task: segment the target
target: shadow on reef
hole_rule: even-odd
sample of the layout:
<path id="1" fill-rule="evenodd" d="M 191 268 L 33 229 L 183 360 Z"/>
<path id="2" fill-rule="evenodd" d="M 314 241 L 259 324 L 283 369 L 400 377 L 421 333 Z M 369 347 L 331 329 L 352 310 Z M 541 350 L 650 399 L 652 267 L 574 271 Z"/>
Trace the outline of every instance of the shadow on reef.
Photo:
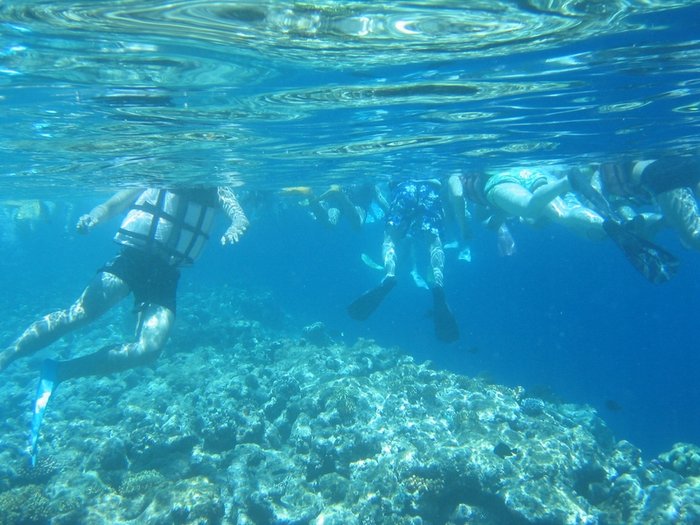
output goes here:
<path id="1" fill-rule="evenodd" d="M 191 304 L 205 312 L 195 316 L 184 309 L 168 352 L 151 368 L 130 371 L 111 378 L 78 380 L 62 385 L 47 417 L 38 469 L 26 468 L 26 396 L 35 377 L 19 368 L 0 392 L 0 409 L 6 414 L 0 444 L 0 524 L 149 523 L 266 525 L 271 524 L 354 525 L 443 525 L 688 524 L 700 522 L 700 448 L 682 443 L 648 463 L 630 443 L 616 440 L 592 408 L 562 403 L 524 391 L 434 369 L 365 339 L 350 346 L 339 344 L 321 322 L 300 329 L 272 330 L 264 319 L 223 317 L 205 313 L 222 308 L 219 297 L 208 295 Z M 284 315 L 276 314 L 274 323 L 284 325 Z"/>

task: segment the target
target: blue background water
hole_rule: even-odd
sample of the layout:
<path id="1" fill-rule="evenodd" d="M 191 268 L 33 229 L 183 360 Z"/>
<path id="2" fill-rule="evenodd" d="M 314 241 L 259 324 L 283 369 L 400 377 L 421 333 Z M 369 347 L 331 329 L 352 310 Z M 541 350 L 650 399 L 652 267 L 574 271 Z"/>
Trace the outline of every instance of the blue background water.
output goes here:
<path id="1" fill-rule="evenodd" d="M 101 200 L 111 184 L 167 182 L 172 169 L 179 180 L 218 181 L 232 169 L 250 185 L 270 187 L 311 182 L 321 185 L 334 181 L 444 173 L 463 166 L 547 162 L 656 151 L 697 152 L 698 104 L 697 43 L 699 8 L 691 7 L 640 17 L 648 29 L 565 40 L 554 47 L 467 58 L 438 56 L 419 65 L 388 63 L 364 70 L 303 68 L 296 62 L 261 57 L 188 50 L 185 56 L 236 63 L 260 81 L 231 86 L 220 80 L 186 92 L 188 80 L 154 82 L 171 99 L 164 107 L 138 108 L 98 100 L 111 88 L 144 88 L 149 82 L 101 76 L 94 63 L 80 79 L 78 68 L 48 70 L 17 59 L 10 46 L 29 45 L 27 33 L 7 24 L 3 25 L 3 66 L 28 73 L 2 76 L 2 198 L 32 197 L 75 203 L 72 216 L 60 205 L 56 218 L 28 235 L 3 239 L 0 283 L 7 308 L 27 322 L 50 309 L 67 305 L 116 248 L 110 240 L 118 221 L 82 238 L 69 229 L 79 215 Z M 658 240 L 683 259 L 678 277 L 663 286 L 650 285 L 634 271 L 610 242 L 587 242 L 554 225 L 538 230 L 521 224 L 512 229 L 519 249 L 514 258 L 499 257 L 493 235 L 478 227 L 472 245 L 473 263 L 458 262 L 450 251 L 446 271 L 447 296 L 462 329 L 462 341 L 451 345 L 437 344 L 432 334 L 429 293 L 412 285 L 404 263 L 397 288 L 369 321 L 357 324 L 344 313 L 349 302 L 381 277 L 359 261 L 362 251 L 380 259 L 381 228 L 374 224 L 359 234 L 344 223 L 332 231 L 313 222 L 302 208 L 293 206 L 279 214 L 256 215 L 244 240 L 234 248 L 210 245 L 197 265 L 183 274 L 183 289 L 230 284 L 270 290 L 299 327 L 320 320 L 346 342 L 367 336 L 457 372 L 488 375 L 495 381 L 539 391 L 549 388 L 563 400 L 596 406 L 619 438 L 629 439 L 651 457 L 679 441 L 700 442 L 697 331 L 699 254 L 684 249 L 670 232 Z M 510 72 L 519 80 L 563 82 L 560 95 L 554 87 L 541 95 L 505 90 L 502 96 L 441 100 L 418 96 L 399 103 L 370 94 L 383 85 L 410 88 L 432 79 L 439 83 L 453 77 L 507 85 Z M 357 105 L 312 96 L 315 89 L 355 85 L 370 91 L 348 91 Z M 81 44 L 81 37 L 62 47 L 39 31 L 35 49 L 67 55 Z M 539 68 L 562 57 L 577 57 L 585 65 L 543 75 Z M 447 142 L 403 149 L 388 145 L 393 139 L 425 140 L 427 136 L 448 137 Z M 458 123 L 443 116 L 488 111 L 494 116 Z M 599 108 L 636 101 L 642 109 L 601 114 Z M 210 129 L 180 109 L 186 103 L 212 120 Z M 487 150 L 497 144 L 526 144 L 521 154 Z M 493 133 L 497 137 L 459 139 L 460 134 Z M 539 141 L 556 144 L 551 151 L 531 146 Z M 182 50 L 173 42 L 161 45 L 175 55 Z M 226 114 L 240 104 L 251 113 Z M 343 157 L 346 148 L 367 151 Z"/>

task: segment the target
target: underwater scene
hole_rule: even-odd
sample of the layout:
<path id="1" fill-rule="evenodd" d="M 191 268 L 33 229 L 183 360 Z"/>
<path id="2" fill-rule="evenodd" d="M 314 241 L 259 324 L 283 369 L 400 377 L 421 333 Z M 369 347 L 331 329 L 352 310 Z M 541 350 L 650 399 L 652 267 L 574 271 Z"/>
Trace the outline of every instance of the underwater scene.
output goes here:
<path id="1" fill-rule="evenodd" d="M 0 4 L 0 524 L 443 525 L 667 525 L 700 523 L 700 323 L 700 2 L 676 0 L 534 0 L 296 1 L 16 0 Z"/>

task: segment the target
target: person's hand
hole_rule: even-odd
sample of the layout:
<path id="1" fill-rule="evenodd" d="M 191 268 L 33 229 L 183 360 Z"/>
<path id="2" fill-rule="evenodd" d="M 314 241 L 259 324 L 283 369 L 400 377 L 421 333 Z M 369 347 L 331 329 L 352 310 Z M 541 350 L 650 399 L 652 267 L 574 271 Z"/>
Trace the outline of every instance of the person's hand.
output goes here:
<path id="1" fill-rule="evenodd" d="M 226 231 L 221 238 L 221 244 L 223 245 L 232 244 L 236 243 L 245 231 L 246 231 L 248 224 L 247 222 L 242 222 L 240 223 L 232 224 Z"/>
<path id="2" fill-rule="evenodd" d="M 81 234 L 86 234 L 90 232 L 93 227 L 97 224 L 97 220 L 93 216 L 89 214 L 83 214 L 79 219 L 76 225 L 76 231 Z"/>

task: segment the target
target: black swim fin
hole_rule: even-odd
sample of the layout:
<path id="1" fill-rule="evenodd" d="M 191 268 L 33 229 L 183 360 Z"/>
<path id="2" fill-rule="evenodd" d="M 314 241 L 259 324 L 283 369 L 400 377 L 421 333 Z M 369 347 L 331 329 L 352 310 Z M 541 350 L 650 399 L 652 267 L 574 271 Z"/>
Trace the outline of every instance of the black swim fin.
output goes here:
<path id="1" fill-rule="evenodd" d="M 396 284 L 396 277 L 388 277 L 383 280 L 381 284 L 374 288 L 366 292 L 353 302 L 349 306 L 347 310 L 351 318 L 358 320 L 365 320 L 370 317 L 373 312 L 377 309 L 384 299 Z"/>
<path id="2" fill-rule="evenodd" d="M 679 262 L 675 256 L 664 249 L 636 235 L 627 229 L 625 225 L 609 219 L 604 221 L 603 227 L 608 235 L 622 250 L 627 258 L 637 270 L 641 272 L 651 283 L 658 284 L 668 282 L 678 272 Z"/>
<path id="3" fill-rule="evenodd" d="M 442 287 L 435 287 L 432 289 L 433 297 L 433 317 L 436 337 L 440 340 L 446 342 L 453 342 L 458 340 L 460 336 L 459 332 L 459 328 L 453 315 L 446 302 L 444 290 Z"/>
<path id="4" fill-rule="evenodd" d="M 573 191 L 588 200 L 592 208 L 605 219 L 611 219 L 620 220 L 620 218 L 613 209 L 605 197 L 596 188 L 591 185 L 591 177 L 583 173 L 577 168 L 573 168 L 567 173 L 567 178 Z"/>
<path id="5" fill-rule="evenodd" d="M 679 262 L 675 256 L 661 247 L 635 234 L 623 219 L 614 211 L 605 197 L 589 183 L 591 179 L 575 168 L 569 171 L 567 177 L 573 190 L 587 199 L 595 211 L 604 218 L 603 227 L 608 236 L 617 246 L 621 248 L 627 258 L 638 271 L 653 284 L 660 284 L 669 281 L 677 273 Z"/>

